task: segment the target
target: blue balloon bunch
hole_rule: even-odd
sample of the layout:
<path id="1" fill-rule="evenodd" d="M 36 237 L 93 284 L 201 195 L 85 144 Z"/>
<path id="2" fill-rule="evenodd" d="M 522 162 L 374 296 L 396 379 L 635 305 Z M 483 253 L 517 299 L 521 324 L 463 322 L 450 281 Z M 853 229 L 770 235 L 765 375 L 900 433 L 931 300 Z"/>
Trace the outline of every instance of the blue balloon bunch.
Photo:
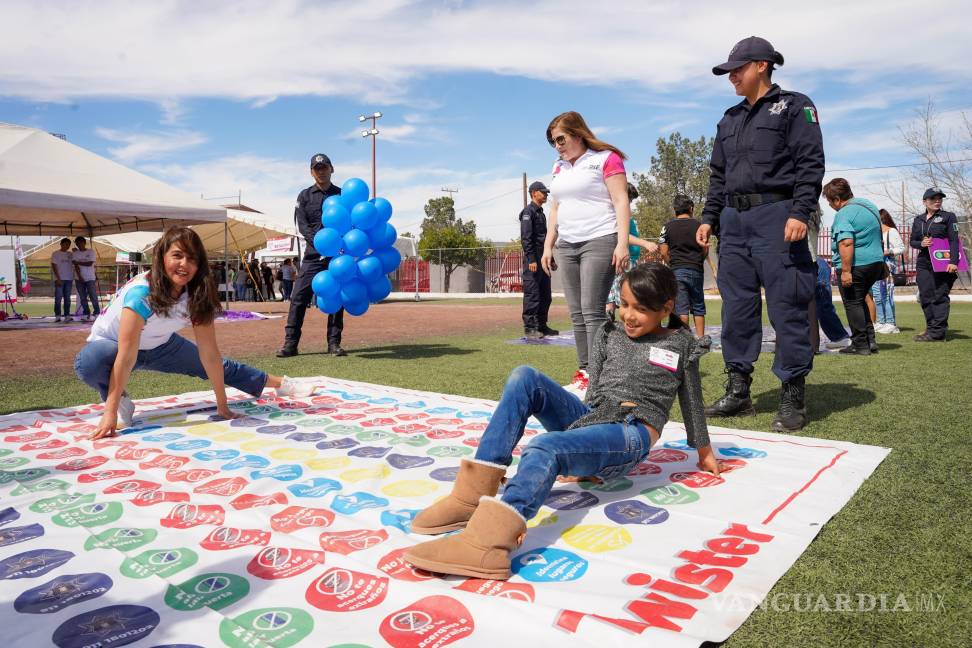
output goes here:
<path id="1" fill-rule="evenodd" d="M 392 287 L 387 275 L 397 269 L 403 258 L 394 245 L 397 239 L 397 230 L 388 222 L 392 214 L 392 204 L 382 197 L 369 200 L 369 186 L 361 179 L 351 178 L 342 184 L 340 196 L 329 196 L 322 205 L 322 228 L 314 237 L 313 246 L 322 256 L 331 258 L 328 269 L 317 273 L 311 282 L 318 308 L 325 313 L 335 313 L 343 307 L 350 315 L 361 316 L 367 311 L 370 303 L 376 303 L 389 296 Z"/>

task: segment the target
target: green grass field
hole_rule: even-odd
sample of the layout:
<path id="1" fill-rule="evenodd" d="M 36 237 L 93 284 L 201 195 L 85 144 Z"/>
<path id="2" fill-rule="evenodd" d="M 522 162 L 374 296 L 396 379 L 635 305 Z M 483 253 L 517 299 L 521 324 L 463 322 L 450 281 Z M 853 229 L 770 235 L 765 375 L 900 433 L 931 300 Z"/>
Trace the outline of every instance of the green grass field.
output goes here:
<path id="1" fill-rule="evenodd" d="M 796 601 L 800 610 L 758 609 L 725 644 L 729 646 L 955 646 L 972 644 L 972 393 L 972 304 L 952 305 L 952 341 L 946 344 L 918 344 L 910 338 L 924 323 L 917 305 L 898 305 L 899 336 L 879 336 L 881 354 L 869 357 L 818 356 L 807 388 L 812 422 L 801 435 L 891 447 L 892 453 L 773 589 L 768 600 Z M 573 348 L 513 346 L 504 342 L 521 334 L 515 323 L 500 334 L 478 337 L 444 338 L 356 350 L 346 359 L 312 354 L 283 360 L 272 357 L 241 358 L 275 374 L 328 376 L 474 397 L 497 398 L 510 368 L 528 363 L 566 383 L 575 368 Z M 80 404 L 92 401 L 96 395 L 69 374 L 21 379 L 7 376 L 0 381 L 0 413 Z M 758 416 L 720 421 L 720 425 L 768 431 L 777 403 L 778 384 L 770 371 L 772 356 L 761 357 L 753 386 Z M 134 376 L 130 391 L 135 398 L 206 389 L 204 381 L 143 373 Z M 722 393 L 722 356 L 710 353 L 701 361 L 707 401 Z M 833 609 L 836 595 L 850 595 L 854 611 L 808 611 L 822 594 Z M 887 598 L 887 611 L 857 612 L 858 594 Z M 890 611 L 902 593 L 912 608 L 923 596 L 935 609 Z"/>

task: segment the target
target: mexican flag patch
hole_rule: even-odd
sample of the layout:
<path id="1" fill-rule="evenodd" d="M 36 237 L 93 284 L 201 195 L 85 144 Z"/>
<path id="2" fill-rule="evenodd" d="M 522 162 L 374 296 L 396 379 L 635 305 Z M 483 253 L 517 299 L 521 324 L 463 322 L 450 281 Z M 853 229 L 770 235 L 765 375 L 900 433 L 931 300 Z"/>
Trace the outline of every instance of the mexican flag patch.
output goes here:
<path id="1" fill-rule="evenodd" d="M 816 110 L 814 107 L 804 107 L 804 113 L 807 123 L 819 123 Z"/>

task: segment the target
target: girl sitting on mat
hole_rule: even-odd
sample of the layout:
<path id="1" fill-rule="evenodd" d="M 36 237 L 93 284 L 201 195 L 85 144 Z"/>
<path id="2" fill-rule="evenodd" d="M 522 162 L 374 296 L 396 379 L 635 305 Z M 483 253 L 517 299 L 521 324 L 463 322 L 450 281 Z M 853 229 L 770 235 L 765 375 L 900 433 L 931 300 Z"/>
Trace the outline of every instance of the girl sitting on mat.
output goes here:
<path id="1" fill-rule="evenodd" d="M 105 404 L 103 415 L 91 439 L 114 435 L 115 430 L 131 426 L 135 407 L 125 391 L 131 372 L 137 368 L 209 379 L 215 393 L 218 415 L 230 419 L 239 417 L 228 406 L 224 383 L 257 397 L 268 387 L 275 388 L 279 397 L 310 395 L 314 386 L 297 383 L 286 377 L 273 376 L 255 368 L 221 357 L 215 337 L 214 319 L 220 311 L 220 303 L 204 247 L 197 233 L 186 227 L 173 227 L 166 231 L 153 249 L 151 270 L 135 277 L 120 289 L 108 308 L 94 323 L 86 344 L 76 356 L 75 369 L 81 380 L 98 391 Z M 175 333 L 190 324 L 193 328 L 197 345 Z"/>
<path id="2" fill-rule="evenodd" d="M 666 423 L 674 400 L 678 396 L 690 446 L 698 450 L 700 469 L 719 475 L 720 469 L 708 441 L 698 362 L 701 352 L 695 339 L 678 317 L 672 315 L 678 287 L 673 270 L 655 262 L 631 268 L 622 279 L 619 323 L 608 321 L 596 333 L 590 365 L 590 383 L 584 402 L 535 369 L 523 365 L 513 371 L 473 459 L 463 459 L 451 494 L 420 512 L 412 521 L 412 532 L 433 535 L 464 528 L 460 533 L 414 546 L 404 556 L 408 562 L 427 571 L 491 579 L 510 578 L 510 553 L 520 546 L 526 531 L 526 521 L 535 515 L 548 496 L 558 475 L 597 477 L 606 480 L 622 477 L 645 458 Z M 516 474 L 507 484 L 501 498 L 495 496 L 531 414 L 549 431 L 536 437 L 524 449 Z M 668 329 L 661 324 L 668 317 Z"/>

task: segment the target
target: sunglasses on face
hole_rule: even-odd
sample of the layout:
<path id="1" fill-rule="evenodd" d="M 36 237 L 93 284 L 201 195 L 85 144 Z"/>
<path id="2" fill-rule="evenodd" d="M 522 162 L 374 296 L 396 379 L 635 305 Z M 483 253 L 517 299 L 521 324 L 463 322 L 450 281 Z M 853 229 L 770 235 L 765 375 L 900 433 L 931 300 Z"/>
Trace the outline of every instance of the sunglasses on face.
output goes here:
<path id="1" fill-rule="evenodd" d="M 548 141 L 552 147 L 565 146 L 567 142 L 567 135 L 559 135 L 558 137 L 552 138 Z"/>

